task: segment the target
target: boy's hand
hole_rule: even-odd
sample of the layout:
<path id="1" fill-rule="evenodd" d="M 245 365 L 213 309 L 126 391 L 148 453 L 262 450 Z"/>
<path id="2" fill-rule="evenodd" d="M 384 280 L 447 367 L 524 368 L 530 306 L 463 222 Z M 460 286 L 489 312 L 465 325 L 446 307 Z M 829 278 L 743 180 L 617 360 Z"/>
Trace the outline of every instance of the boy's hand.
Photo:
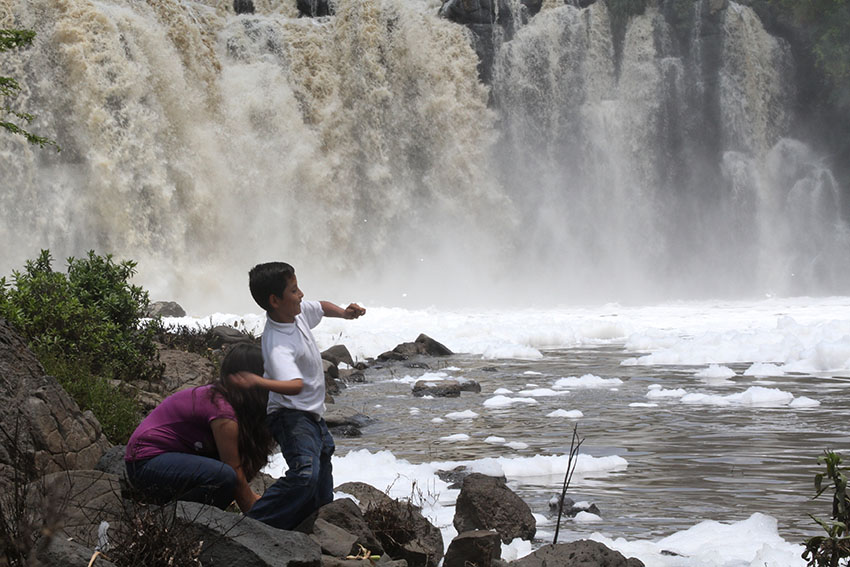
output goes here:
<path id="1" fill-rule="evenodd" d="M 344 319 L 354 319 L 358 318 L 366 313 L 366 309 L 352 302 L 344 311 Z"/>
<path id="2" fill-rule="evenodd" d="M 239 372 L 229 375 L 230 380 L 235 386 L 247 389 L 257 385 L 259 385 L 258 377 L 256 374 L 246 371 L 239 371 Z"/>

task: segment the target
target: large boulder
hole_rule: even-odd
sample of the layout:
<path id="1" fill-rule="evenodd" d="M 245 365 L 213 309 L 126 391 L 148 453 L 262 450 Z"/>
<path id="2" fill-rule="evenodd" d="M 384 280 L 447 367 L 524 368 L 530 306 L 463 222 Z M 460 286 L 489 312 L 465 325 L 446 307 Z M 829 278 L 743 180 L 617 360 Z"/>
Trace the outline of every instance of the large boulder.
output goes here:
<path id="1" fill-rule="evenodd" d="M 501 552 L 501 542 L 498 534 L 492 531 L 477 530 L 462 533 L 455 537 L 450 544 L 443 563 L 443 567 L 491 567 L 494 559 L 499 559 Z"/>
<path id="2" fill-rule="evenodd" d="M 46 376 L 43 368 L 24 341 L 5 320 L 0 319 L 0 433 L 0 490 L 6 492 L 16 477 L 26 482 L 34 480 L 39 474 L 75 469 L 91 469 L 111 444 L 102 431 L 99 423 L 90 411 L 83 412 L 53 377 Z"/>
<path id="3" fill-rule="evenodd" d="M 415 397 L 431 396 L 436 397 L 460 397 L 461 389 L 459 382 L 455 380 L 418 380 L 412 388 L 412 392 Z"/>
<path id="4" fill-rule="evenodd" d="M 147 313 L 147 317 L 184 317 L 186 314 L 185 310 L 177 303 L 173 301 L 157 301 L 151 303 L 148 308 Z"/>
<path id="5" fill-rule="evenodd" d="M 197 541 L 202 541 L 204 546 L 200 558 L 203 565 L 213 565 L 249 567 L 322 567 L 320 547 L 308 535 L 298 532 L 277 529 L 243 515 L 225 512 L 213 507 L 191 502 L 178 502 L 175 510 L 177 519 L 190 532 Z"/>
<path id="6" fill-rule="evenodd" d="M 216 376 L 216 367 L 208 358 L 191 352 L 176 350 L 165 349 L 160 351 L 160 360 L 164 367 L 162 396 L 166 397 L 180 390 L 210 383 Z"/>
<path id="7" fill-rule="evenodd" d="M 353 495 L 357 500 L 366 522 L 389 556 L 395 559 L 404 559 L 410 567 L 436 567 L 442 558 L 444 551 L 441 532 L 422 515 L 418 508 L 408 501 L 395 500 L 368 484 L 357 482 L 349 482 L 336 487 L 335 491 Z"/>
<path id="8" fill-rule="evenodd" d="M 505 544 L 516 538 L 531 540 L 536 532 L 536 522 L 528 505 L 507 486 L 504 479 L 473 472 L 464 478 L 456 504 L 456 509 L 453 524 L 459 533 L 474 530 L 495 530 Z"/>
<path id="9" fill-rule="evenodd" d="M 306 533 L 316 534 L 315 523 L 321 521 L 337 527 L 354 536 L 354 543 L 368 550 L 373 554 L 384 555 L 383 547 L 369 527 L 360 508 L 351 498 L 340 498 L 322 507 L 309 518 L 302 523 L 297 529 Z"/>
<path id="10" fill-rule="evenodd" d="M 455 354 L 444 345 L 424 334 L 420 334 L 414 342 L 401 343 L 395 347 L 392 351 L 388 351 L 378 356 L 378 359 L 383 361 L 396 360 L 406 360 L 411 357 L 419 355 L 428 356 L 449 356 Z"/>
<path id="11" fill-rule="evenodd" d="M 510 563 L 511 567 L 543 567 L 555 565 L 568 565 L 572 567 L 644 567 L 643 563 L 635 558 L 627 558 L 617 551 L 610 549 L 601 543 L 590 540 L 580 540 L 575 542 L 543 546 L 531 554 Z"/>

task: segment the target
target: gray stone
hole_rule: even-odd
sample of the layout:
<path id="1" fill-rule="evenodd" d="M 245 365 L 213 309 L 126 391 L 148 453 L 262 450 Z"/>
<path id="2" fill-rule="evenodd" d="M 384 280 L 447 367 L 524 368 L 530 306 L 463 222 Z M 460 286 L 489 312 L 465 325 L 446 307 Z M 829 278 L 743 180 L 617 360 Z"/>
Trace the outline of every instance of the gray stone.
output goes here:
<path id="1" fill-rule="evenodd" d="M 201 562 L 206 566 L 272 567 L 321 567 L 321 553 L 319 545 L 312 541 L 308 535 L 302 533 L 277 529 L 242 515 L 225 512 L 213 507 L 191 502 L 177 502 L 176 515 L 204 546 L 201 556 Z"/>
<path id="2" fill-rule="evenodd" d="M 372 554 L 383 555 L 384 551 L 383 547 L 369 527 L 364 518 L 361 510 L 353 500 L 348 498 L 340 498 L 320 508 L 317 513 L 318 519 L 322 519 L 356 536 L 356 543 L 369 550 Z"/>
<path id="3" fill-rule="evenodd" d="M 214 349 L 218 349 L 223 347 L 241 342 L 255 342 L 255 339 L 249 334 L 232 327 L 225 325 L 220 325 L 212 328 L 211 332 L 212 336 L 210 347 Z"/>
<path id="4" fill-rule="evenodd" d="M 406 360 L 411 357 L 419 355 L 426 356 L 448 356 L 453 354 L 452 351 L 440 343 L 424 334 L 420 334 L 414 342 L 410 343 L 402 343 L 398 345 L 391 351 L 385 352 L 378 356 L 378 360 L 384 361 L 393 360 Z"/>
<path id="5" fill-rule="evenodd" d="M 27 563 L 31 565 L 40 565 L 52 567 L 79 567 L 88 565 L 95 552 L 79 543 L 61 536 L 55 535 L 53 537 L 42 537 L 33 553 L 35 559 L 38 563 Z M 94 562 L 94 567 L 115 567 L 114 563 L 110 562 L 101 553 Z"/>
<path id="6" fill-rule="evenodd" d="M 393 499 L 370 485 L 358 482 L 349 482 L 336 487 L 336 491 L 352 495 L 358 500 L 360 508 L 369 527 L 384 548 L 386 554 L 395 559 L 403 559 L 412 567 L 436 567 L 442 558 L 444 551 L 441 531 L 431 524 L 412 503 Z"/>
<path id="7" fill-rule="evenodd" d="M 191 387 L 201 386 L 209 383 L 216 378 L 216 369 L 214 364 L 207 358 L 194 353 L 178 350 L 164 349 L 159 352 L 161 362 L 165 366 L 164 370 L 161 394 L 163 398 L 176 392 Z"/>
<path id="8" fill-rule="evenodd" d="M 493 560 L 500 557 L 501 551 L 501 543 L 499 535 L 494 531 L 475 530 L 461 533 L 453 539 L 449 546 L 442 567 L 491 567 Z"/>
<path id="9" fill-rule="evenodd" d="M 0 319 L 0 430 L 5 433 L 0 437 L 0 490 L 7 491 L 17 473 L 26 482 L 34 480 L 41 474 L 73 469 L 91 469 L 107 449 L 112 445 L 103 433 L 97 420 L 90 411 L 83 412 L 53 377 L 46 376 L 42 367 L 23 339 L 4 320 Z"/>
<path id="10" fill-rule="evenodd" d="M 126 471 L 124 457 L 126 445 L 116 445 L 105 452 L 94 467 L 95 470 L 105 472 L 116 476 L 120 479 L 125 477 Z"/>
<path id="11" fill-rule="evenodd" d="M 536 522 L 528 505 L 506 486 L 504 479 L 476 473 L 472 473 L 463 479 L 461 490 L 456 502 L 456 510 L 453 524 L 459 533 L 475 530 L 494 530 L 498 532 L 503 542 L 508 543 L 516 538 L 532 540 L 536 532 Z"/>
<path id="12" fill-rule="evenodd" d="M 508 564 L 513 567 L 544 567 L 556 565 L 568 565 L 572 567 L 644 567 L 643 563 L 635 558 L 625 558 L 620 552 L 613 550 L 598 542 L 590 540 L 580 540 L 574 542 L 543 546 L 531 554 Z"/>
<path id="13" fill-rule="evenodd" d="M 461 392 L 481 393 L 481 388 L 480 384 L 476 381 L 468 378 L 461 377 L 456 379 L 459 385 Z"/>
<path id="14" fill-rule="evenodd" d="M 148 308 L 147 313 L 147 317 L 182 317 L 186 316 L 186 311 L 177 303 L 173 301 L 157 301 L 151 303 Z"/>
<path id="15" fill-rule="evenodd" d="M 37 521 L 46 526 L 50 526 L 56 533 L 63 534 L 88 547 L 94 548 L 98 542 L 97 536 L 100 523 L 106 520 L 114 531 L 124 518 L 120 481 L 118 476 L 95 470 L 76 470 L 51 473 L 30 485 L 31 509 L 38 517 Z"/>
<path id="16" fill-rule="evenodd" d="M 318 518 L 314 521 L 309 534 L 312 540 L 319 544 L 323 553 L 335 557 L 345 557 L 357 552 L 356 548 L 357 536 L 350 533 L 343 529 L 320 518 Z"/>
<path id="17" fill-rule="evenodd" d="M 354 368 L 355 363 L 349 351 L 345 345 L 335 345 L 321 353 L 322 359 L 331 362 L 337 367 L 341 361 Z"/>
<path id="18" fill-rule="evenodd" d="M 412 392 L 415 397 L 431 396 L 436 397 L 459 397 L 461 392 L 460 384 L 454 380 L 419 380 L 413 385 Z"/>

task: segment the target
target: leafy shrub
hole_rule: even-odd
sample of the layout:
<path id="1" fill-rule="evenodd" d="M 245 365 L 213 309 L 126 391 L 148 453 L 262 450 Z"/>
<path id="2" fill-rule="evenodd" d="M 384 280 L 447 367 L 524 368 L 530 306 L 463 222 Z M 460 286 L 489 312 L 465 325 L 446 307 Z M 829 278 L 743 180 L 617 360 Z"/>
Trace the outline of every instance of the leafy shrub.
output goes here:
<path id="1" fill-rule="evenodd" d="M 847 475 L 840 469 L 841 455 L 827 450 L 824 455 L 818 459 L 819 464 L 825 465 L 825 471 L 817 473 L 814 480 L 816 494 L 814 498 L 818 497 L 830 488 L 830 483 L 824 484 L 824 479 L 830 480 L 833 490 L 832 515 L 832 523 L 811 516 L 826 532 L 827 536 L 816 536 L 809 539 L 805 542 L 806 549 L 801 557 L 808 560 L 809 567 L 838 567 L 840 561 L 844 559 L 844 566 L 850 565 L 850 516 L 850 495 L 847 491 Z"/>
<path id="2" fill-rule="evenodd" d="M 91 251 L 82 259 L 69 258 L 67 273 L 52 271 L 50 251 L 42 250 L 37 260 L 27 262 L 23 272 L 13 271 L 11 283 L 0 277 L 0 314 L 25 337 L 49 374 L 54 375 L 83 409 L 91 409 L 104 427 L 106 434 L 115 442 L 124 442 L 138 421 L 138 411 L 131 397 L 112 384 L 112 380 L 160 380 L 163 371 L 154 342 L 155 325 L 141 322 L 149 305 L 148 293 L 140 287 L 129 284 L 128 280 L 135 272 L 135 263 L 131 261 L 114 262 L 111 255 L 100 256 Z"/>

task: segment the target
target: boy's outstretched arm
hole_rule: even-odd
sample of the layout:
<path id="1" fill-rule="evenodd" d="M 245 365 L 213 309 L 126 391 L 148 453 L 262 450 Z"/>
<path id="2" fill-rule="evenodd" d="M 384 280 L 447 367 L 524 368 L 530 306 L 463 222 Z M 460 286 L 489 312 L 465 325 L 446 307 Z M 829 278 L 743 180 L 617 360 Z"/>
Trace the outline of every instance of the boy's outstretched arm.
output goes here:
<path id="1" fill-rule="evenodd" d="M 352 302 L 348 307 L 343 308 L 329 301 L 321 301 L 320 303 L 323 309 L 324 316 L 348 319 L 354 319 L 358 318 L 366 313 L 366 309 Z"/>

